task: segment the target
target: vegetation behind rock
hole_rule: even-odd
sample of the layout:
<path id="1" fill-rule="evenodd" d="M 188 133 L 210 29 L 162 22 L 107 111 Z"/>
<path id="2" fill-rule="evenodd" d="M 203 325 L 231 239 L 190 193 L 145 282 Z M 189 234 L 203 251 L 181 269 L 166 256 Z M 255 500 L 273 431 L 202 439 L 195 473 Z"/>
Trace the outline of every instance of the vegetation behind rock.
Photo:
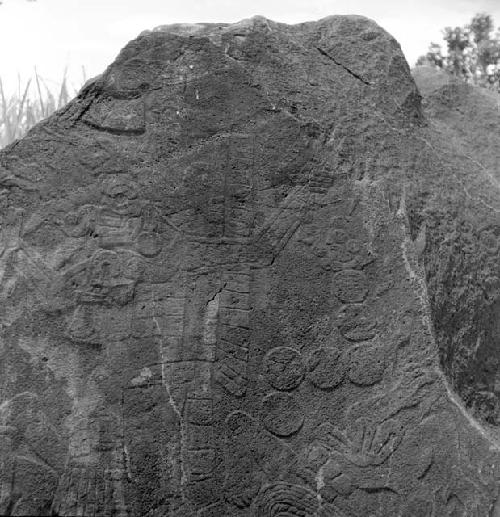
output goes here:
<path id="1" fill-rule="evenodd" d="M 495 32 L 493 16 L 485 13 L 478 13 L 472 18 L 471 22 L 461 27 L 447 27 L 443 29 L 443 37 L 445 46 L 432 42 L 429 47 L 428 52 L 417 60 L 417 65 L 427 64 L 443 70 L 456 77 L 460 77 L 467 82 L 500 91 L 500 27 Z"/>

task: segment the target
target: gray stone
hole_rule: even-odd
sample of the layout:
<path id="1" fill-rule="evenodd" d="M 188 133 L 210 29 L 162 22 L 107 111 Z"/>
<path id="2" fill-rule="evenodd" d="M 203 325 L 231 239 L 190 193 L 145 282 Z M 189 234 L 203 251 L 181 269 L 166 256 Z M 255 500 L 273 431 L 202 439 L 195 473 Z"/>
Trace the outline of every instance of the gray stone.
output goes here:
<path id="1" fill-rule="evenodd" d="M 258 17 L 235 24 L 172 25 L 147 32 L 128 44 L 104 74 L 89 82 L 69 105 L 0 153 L 0 436 L 0 515 L 168 516 L 473 516 L 500 515 L 497 354 L 495 350 L 500 302 L 499 257 L 498 123 L 489 94 L 426 75 L 424 103 L 397 42 L 370 19 L 335 15 L 320 21 L 289 26 Z"/>

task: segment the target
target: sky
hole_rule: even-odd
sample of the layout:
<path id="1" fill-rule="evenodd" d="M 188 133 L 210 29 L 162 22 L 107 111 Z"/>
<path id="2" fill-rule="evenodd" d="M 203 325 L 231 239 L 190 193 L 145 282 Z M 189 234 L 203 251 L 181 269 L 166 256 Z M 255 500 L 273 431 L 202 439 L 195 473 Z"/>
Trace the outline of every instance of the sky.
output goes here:
<path id="1" fill-rule="evenodd" d="M 22 85 L 33 73 L 35 68 L 48 85 L 56 90 L 67 66 L 69 80 L 76 90 L 82 85 L 84 75 L 89 78 L 99 74 L 111 63 L 124 45 L 144 30 L 171 23 L 186 22 L 234 22 L 258 14 L 279 22 L 294 23 L 317 19 L 334 14 L 361 14 L 373 19 L 398 40 L 411 67 L 419 56 L 425 53 L 430 41 L 441 42 L 441 30 L 446 26 L 464 25 L 478 12 L 486 12 L 494 16 L 497 27 L 500 23 L 500 0 L 244 0 L 0 0 L 0 76 L 7 92 L 14 92 L 20 76 Z"/>

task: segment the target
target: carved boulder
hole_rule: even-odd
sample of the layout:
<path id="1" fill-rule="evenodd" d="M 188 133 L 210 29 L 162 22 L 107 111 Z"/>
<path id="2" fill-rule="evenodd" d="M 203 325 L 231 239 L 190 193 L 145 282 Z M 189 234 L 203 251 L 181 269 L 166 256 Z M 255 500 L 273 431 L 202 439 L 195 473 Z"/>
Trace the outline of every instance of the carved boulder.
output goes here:
<path id="1" fill-rule="evenodd" d="M 499 516 L 500 445 L 495 409 L 497 400 L 495 341 L 499 327 L 499 175 L 492 142 L 476 142 L 474 127 L 453 108 L 475 99 L 491 117 L 490 98 L 466 86 L 427 83 L 423 101 L 397 42 L 373 22 L 362 17 L 336 16 L 291 26 L 256 17 L 236 24 L 171 25 L 146 32 L 127 45 L 103 75 L 88 83 L 73 102 L 0 153 L 0 515 L 261 517 L 286 516 Z M 469 118 L 498 137 L 500 131 L 470 112 Z"/>

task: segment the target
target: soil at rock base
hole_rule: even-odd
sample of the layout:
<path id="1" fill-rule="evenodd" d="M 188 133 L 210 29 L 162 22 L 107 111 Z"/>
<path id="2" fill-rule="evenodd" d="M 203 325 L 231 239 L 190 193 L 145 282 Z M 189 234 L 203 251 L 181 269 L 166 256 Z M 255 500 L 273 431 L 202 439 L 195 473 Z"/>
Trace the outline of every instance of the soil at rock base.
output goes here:
<path id="1" fill-rule="evenodd" d="M 170 25 L 147 32 L 128 44 L 103 75 L 90 82 L 68 106 L 0 153 L 0 379 L 0 515 L 183 516 L 499 516 L 500 454 L 496 339 L 500 306 L 498 120 L 497 97 L 424 70 L 415 70 L 417 87 L 397 42 L 373 22 L 362 17 L 334 16 L 319 21 L 289 26 L 258 17 L 235 24 Z"/>

